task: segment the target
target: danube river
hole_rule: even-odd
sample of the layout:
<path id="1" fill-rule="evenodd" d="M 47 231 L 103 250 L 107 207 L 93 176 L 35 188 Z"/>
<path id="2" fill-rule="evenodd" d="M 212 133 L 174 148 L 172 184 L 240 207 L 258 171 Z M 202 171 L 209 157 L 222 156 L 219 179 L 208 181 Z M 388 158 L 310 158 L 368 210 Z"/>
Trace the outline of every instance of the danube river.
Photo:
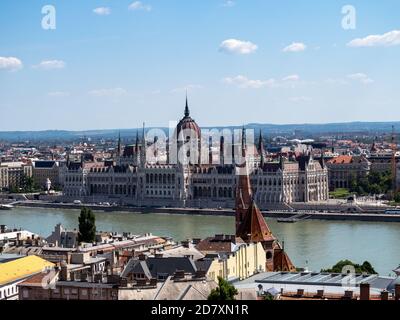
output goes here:
<path id="1" fill-rule="evenodd" d="M 381 275 L 389 275 L 400 263 L 400 223 L 341 222 L 331 221 L 306 220 L 293 224 L 281 224 L 273 220 L 268 220 L 272 232 L 285 244 L 285 248 L 296 266 L 301 267 L 307 267 L 311 271 L 318 271 L 322 268 L 330 267 L 341 259 L 349 259 L 357 263 L 368 260 Z M 234 234 L 234 218 L 230 217 L 149 214 L 117 213 L 108 213 L 96 212 L 97 231 L 131 232 L 137 234 L 151 233 L 161 236 L 169 236 L 179 241 L 189 238 L 202 238 L 218 234 Z M 79 211 L 73 210 L 44 209 L 36 208 L 16 208 L 10 211 L 0 211 L 0 224 L 6 224 L 9 228 L 20 227 L 47 237 L 52 231 L 57 223 L 62 223 L 64 227 L 71 229 L 77 228 Z"/>

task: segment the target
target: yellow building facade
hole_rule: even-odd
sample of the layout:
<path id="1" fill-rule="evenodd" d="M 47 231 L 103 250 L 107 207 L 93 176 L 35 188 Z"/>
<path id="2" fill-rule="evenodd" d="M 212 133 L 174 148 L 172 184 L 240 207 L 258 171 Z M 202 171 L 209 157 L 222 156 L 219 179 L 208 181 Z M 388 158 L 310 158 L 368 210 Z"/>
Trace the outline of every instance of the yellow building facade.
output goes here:
<path id="1" fill-rule="evenodd" d="M 219 258 L 215 258 L 212 262 L 207 273 L 207 277 L 212 280 L 218 282 L 218 277 L 221 277 L 227 280 L 236 279 L 242 280 L 261 272 L 265 272 L 266 260 L 266 254 L 261 243 L 254 243 L 246 244 L 244 243 L 239 245 L 237 251 L 225 254 L 224 254 Z"/>

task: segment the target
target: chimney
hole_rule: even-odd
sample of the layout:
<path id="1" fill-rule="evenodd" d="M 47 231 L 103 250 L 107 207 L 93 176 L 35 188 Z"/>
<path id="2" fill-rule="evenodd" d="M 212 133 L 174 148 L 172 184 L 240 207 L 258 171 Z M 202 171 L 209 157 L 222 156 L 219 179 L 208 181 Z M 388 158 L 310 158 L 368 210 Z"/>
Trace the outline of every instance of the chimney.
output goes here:
<path id="1" fill-rule="evenodd" d="M 360 286 L 360 300 L 364 301 L 366 300 L 370 300 L 370 284 L 368 283 L 361 283 Z"/>
<path id="2" fill-rule="evenodd" d="M 195 278 L 199 279 L 203 279 L 206 278 L 206 271 L 201 270 L 197 270 L 195 273 Z"/>
<path id="3" fill-rule="evenodd" d="M 381 292 L 381 299 L 382 301 L 386 301 L 389 300 L 389 292 L 385 290 Z"/>
<path id="4" fill-rule="evenodd" d="M 69 281 L 70 279 L 67 265 L 65 263 L 61 263 L 61 268 L 60 275 L 59 277 L 61 281 Z"/>
<path id="5" fill-rule="evenodd" d="M 400 284 L 396 284 L 395 287 L 395 299 L 396 301 L 400 301 Z"/>
<path id="6" fill-rule="evenodd" d="M 344 295 L 343 298 L 343 299 L 347 299 L 352 300 L 353 298 L 354 292 L 350 290 L 346 290 Z"/>
<path id="7" fill-rule="evenodd" d="M 182 241 L 181 243 L 184 248 L 189 248 L 189 245 L 190 241 L 188 240 L 184 240 L 186 241 Z"/>
<path id="8" fill-rule="evenodd" d="M 193 240 L 193 244 L 196 245 L 200 243 L 201 241 L 202 240 L 198 238 L 194 238 Z"/>
<path id="9" fill-rule="evenodd" d="M 185 277 L 185 271 L 179 270 L 177 270 L 174 275 L 174 278 L 177 279 L 184 279 Z"/>
<path id="10" fill-rule="evenodd" d="M 144 254 L 140 254 L 139 256 L 139 260 L 141 261 L 145 261 L 147 258 L 148 257 Z"/>

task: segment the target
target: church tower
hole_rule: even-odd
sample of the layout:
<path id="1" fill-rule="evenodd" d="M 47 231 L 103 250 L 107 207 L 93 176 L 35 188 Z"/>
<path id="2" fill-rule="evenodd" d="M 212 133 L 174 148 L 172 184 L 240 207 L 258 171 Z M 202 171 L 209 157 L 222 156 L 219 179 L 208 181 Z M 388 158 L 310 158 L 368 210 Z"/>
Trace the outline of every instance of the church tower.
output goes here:
<path id="1" fill-rule="evenodd" d="M 261 243 L 266 253 L 266 271 L 295 271 L 295 268 L 283 248 L 272 233 L 254 199 L 251 186 L 249 174 L 247 166 L 247 161 L 245 160 L 243 164 L 237 166 L 239 176 L 238 177 L 236 195 L 236 237 L 240 238 L 247 243 Z M 246 159 L 246 149 L 244 136 L 242 136 L 242 157 Z M 244 129 L 242 135 L 246 134 Z"/>

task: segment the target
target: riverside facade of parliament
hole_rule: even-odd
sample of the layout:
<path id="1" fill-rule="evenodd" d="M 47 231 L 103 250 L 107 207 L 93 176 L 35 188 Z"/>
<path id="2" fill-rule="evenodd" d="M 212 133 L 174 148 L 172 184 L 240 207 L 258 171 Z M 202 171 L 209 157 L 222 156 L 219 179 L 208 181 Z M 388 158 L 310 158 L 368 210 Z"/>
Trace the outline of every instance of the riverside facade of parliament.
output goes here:
<path id="1" fill-rule="evenodd" d="M 281 156 L 278 161 L 269 159 L 264 150 L 262 134 L 256 147 L 247 149 L 245 129 L 241 134 L 239 143 L 231 142 L 220 138 L 218 151 L 211 146 L 202 147 L 202 135 L 200 127 L 190 116 L 189 107 L 186 99 L 185 114 L 176 127 L 173 139 L 178 139 L 174 150 L 169 142 L 163 152 L 155 151 L 150 154 L 160 153 L 156 159 L 149 157 L 149 150 L 157 143 L 149 146 L 144 130 L 141 139 L 137 136 L 135 144 L 122 147 L 120 139 L 114 160 L 99 162 L 92 159 L 68 160 L 61 173 L 64 196 L 69 200 L 82 200 L 86 202 L 106 201 L 125 205 L 144 206 L 157 206 L 215 208 L 235 208 L 236 190 L 240 176 L 238 172 L 239 163 L 235 163 L 235 147 L 241 155 L 241 149 L 246 149 L 245 162 L 250 164 L 251 169 L 250 180 L 253 191 L 253 197 L 261 209 L 281 209 L 292 202 L 313 202 L 329 200 L 328 170 L 323 159 L 315 161 L 310 151 L 295 158 L 287 159 Z M 171 161 L 172 154 L 179 158 L 179 150 L 184 150 L 184 159 L 192 159 L 198 155 L 200 161 Z M 193 145 L 197 146 L 195 152 L 189 150 Z M 225 150 L 233 150 L 230 156 Z"/>

